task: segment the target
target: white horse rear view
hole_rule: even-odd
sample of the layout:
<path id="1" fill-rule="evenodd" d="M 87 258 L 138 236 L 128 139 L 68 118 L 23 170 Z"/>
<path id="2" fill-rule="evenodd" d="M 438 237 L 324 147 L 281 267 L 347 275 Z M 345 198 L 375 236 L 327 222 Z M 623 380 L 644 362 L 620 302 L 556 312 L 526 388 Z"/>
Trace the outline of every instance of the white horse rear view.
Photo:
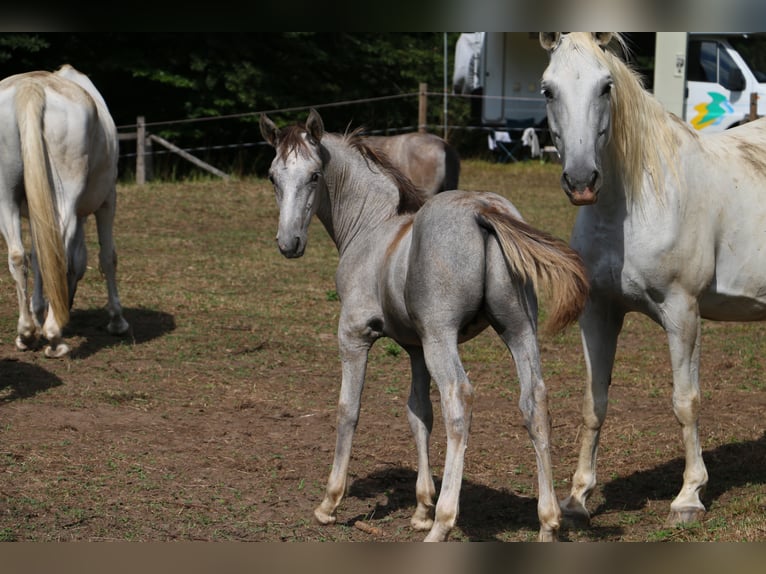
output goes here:
<path id="1" fill-rule="evenodd" d="M 0 140 L 3 152 L 0 156 L 0 227 L 8 248 L 10 271 L 16 283 L 19 309 L 17 348 L 23 351 L 35 345 L 39 336 L 47 338 L 46 356 L 64 356 L 70 349 L 62 340 L 62 332 L 67 322 L 78 282 L 84 274 L 87 262 L 83 225 L 87 215 L 95 214 L 100 246 L 99 264 L 106 279 L 108 291 L 109 333 L 124 334 L 129 327 L 122 314 L 116 283 L 116 256 L 112 235 L 115 208 L 118 143 L 114 123 L 102 97 L 88 78 L 68 64 L 54 73 L 38 71 L 11 76 L 0 82 Z M 32 266 L 35 276 L 34 292 L 30 302 L 27 289 L 27 261 L 21 231 L 21 215 L 29 216 L 32 239 Z"/>

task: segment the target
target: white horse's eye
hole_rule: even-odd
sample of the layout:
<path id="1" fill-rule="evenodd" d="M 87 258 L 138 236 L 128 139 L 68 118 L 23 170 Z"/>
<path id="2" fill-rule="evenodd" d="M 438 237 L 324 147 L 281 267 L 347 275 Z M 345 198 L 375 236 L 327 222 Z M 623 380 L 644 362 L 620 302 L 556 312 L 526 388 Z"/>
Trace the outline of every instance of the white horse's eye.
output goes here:
<path id="1" fill-rule="evenodd" d="M 320 176 L 320 173 L 318 172 L 313 172 L 310 178 L 310 182 L 313 183 L 318 181 Z"/>
<path id="2" fill-rule="evenodd" d="M 601 95 L 605 96 L 610 94 L 613 86 L 613 82 L 611 80 L 607 82 L 606 82 L 602 88 Z"/>
<path id="3" fill-rule="evenodd" d="M 547 99 L 545 100 L 552 100 L 553 98 L 553 92 L 548 88 L 546 87 L 541 90 L 542 95 Z"/>

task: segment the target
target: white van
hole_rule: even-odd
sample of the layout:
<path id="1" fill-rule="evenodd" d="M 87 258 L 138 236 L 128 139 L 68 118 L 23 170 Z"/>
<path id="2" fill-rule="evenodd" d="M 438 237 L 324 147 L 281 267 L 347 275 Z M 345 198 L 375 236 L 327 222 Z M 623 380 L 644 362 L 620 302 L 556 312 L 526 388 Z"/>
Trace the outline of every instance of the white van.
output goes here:
<path id="1" fill-rule="evenodd" d="M 721 131 L 744 122 L 750 114 L 751 102 L 751 94 L 758 94 L 757 111 L 758 116 L 766 115 L 766 71 L 753 68 L 754 61 L 747 62 L 744 57 L 746 50 L 738 51 L 731 43 L 746 42 L 745 36 L 730 40 L 720 35 L 689 34 L 686 62 L 686 79 L 685 120 L 695 129 L 701 132 L 712 132 Z"/>

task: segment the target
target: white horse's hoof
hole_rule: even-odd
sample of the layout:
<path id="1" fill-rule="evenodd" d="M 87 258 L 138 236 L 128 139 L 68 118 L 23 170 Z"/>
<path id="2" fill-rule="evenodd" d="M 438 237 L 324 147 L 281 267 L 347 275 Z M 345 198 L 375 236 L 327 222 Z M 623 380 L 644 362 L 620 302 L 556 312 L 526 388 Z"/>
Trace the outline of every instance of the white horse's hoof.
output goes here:
<path id="1" fill-rule="evenodd" d="M 562 513 L 562 517 L 564 522 L 571 526 L 578 527 L 588 527 L 590 524 L 590 514 L 583 504 L 571 496 L 559 502 Z"/>
<path id="2" fill-rule="evenodd" d="M 701 522 L 707 511 L 703 508 L 691 507 L 675 510 L 671 510 L 665 522 L 666 526 L 672 527 L 681 526 L 697 522 Z"/>
<path id="3" fill-rule="evenodd" d="M 434 524 L 429 533 L 424 540 L 424 542 L 442 542 L 446 541 L 450 533 L 451 529 L 447 528 L 443 525 Z"/>
<path id="4" fill-rule="evenodd" d="M 25 351 L 29 350 L 35 346 L 36 340 L 35 335 L 30 336 L 26 336 L 18 335 L 15 340 L 15 344 L 16 348 L 20 351 Z"/>
<path id="5" fill-rule="evenodd" d="M 123 335 L 128 332 L 129 328 L 130 328 L 129 323 L 121 316 L 112 318 L 107 327 L 108 332 L 113 335 Z"/>
<path id="6" fill-rule="evenodd" d="M 70 348 L 67 344 L 63 343 L 59 343 L 55 348 L 50 345 L 46 346 L 44 350 L 45 356 L 49 358 L 60 358 L 65 356 L 70 352 Z"/>

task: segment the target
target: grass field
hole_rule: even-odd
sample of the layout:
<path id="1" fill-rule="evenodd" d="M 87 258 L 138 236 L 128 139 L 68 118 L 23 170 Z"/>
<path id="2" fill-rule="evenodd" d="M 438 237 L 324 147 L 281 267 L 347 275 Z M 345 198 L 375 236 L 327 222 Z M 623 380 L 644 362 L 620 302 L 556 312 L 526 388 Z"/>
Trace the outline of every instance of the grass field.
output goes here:
<path id="1" fill-rule="evenodd" d="M 97 248 L 92 220 L 87 232 L 91 266 L 79 287 L 67 336 L 73 352 L 66 360 L 46 360 L 40 352 L 17 352 L 13 345 L 17 315 L 13 282 L 7 270 L 0 279 L 0 541 L 132 540 L 343 541 L 417 541 L 424 536 L 408 528 L 414 502 L 415 452 L 404 410 L 410 381 L 406 354 L 388 339 L 373 347 L 351 465 L 351 486 L 334 526 L 320 527 L 311 514 L 321 499 L 332 459 L 340 369 L 335 335 L 339 309 L 333 278 L 338 253 L 317 220 L 313 223 L 307 253 L 299 260 L 284 260 L 275 246 L 277 210 L 269 181 L 254 179 L 239 182 L 201 181 L 120 186 L 116 231 L 120 293 L 132 333 L 117 340 L 106 333 L 105 288 L 96 267 Z M 663 520 L 680 485 L 683 465 L 680 429 L 671 411 L 671 374 L 664 332 L 644 317 L 630 314 L 621 338 L 599 458 L 599 486 L 591 501 L 592 527 L 564 529 L 562 539 L 574 541 L 756 541 L 766 538 L 766 324 L 703 323 L 701 439 L 710 479 L 705 520 L 682 529 L 666 529 Z M 463 346 L 463 360 L 477 391 L 458 523 L 451 540 L 529 541 L 537 535 L 535 459 L 518 410 L 518 386 L 510 356 L 494 333 L 486 332 Z M 461 188 L 495 191 L 513 200 L 530 223 L 566 239 L 576 212 L 558 186 L 560 166 L 532 162 L 506 165 L 467 160 L 463 166 Z M 578 330 L 574 326 L 560 335 L 541 338 L 543 365 L 553 420 L 553 457 L 557 494 L 565 497 L 576 460 L 584 367 Z M 431 451 L 437 484 L 442 468 L 445 439 L 436 389 L 432 390 L 436 420 Z M 372 534 L 354 527 L 358 520 L 375 527 Z"/>

